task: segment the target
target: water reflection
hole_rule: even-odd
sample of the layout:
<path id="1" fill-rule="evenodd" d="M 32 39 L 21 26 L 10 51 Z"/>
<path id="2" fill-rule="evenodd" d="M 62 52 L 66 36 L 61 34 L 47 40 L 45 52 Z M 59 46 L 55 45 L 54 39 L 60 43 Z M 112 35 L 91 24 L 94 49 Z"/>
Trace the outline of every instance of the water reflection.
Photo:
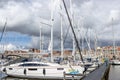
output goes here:
<path id="1" fill-rule="evenodd" d="M 120 80 L 120 65 L 111 65 L 109 76 L 109 80 Z"/>

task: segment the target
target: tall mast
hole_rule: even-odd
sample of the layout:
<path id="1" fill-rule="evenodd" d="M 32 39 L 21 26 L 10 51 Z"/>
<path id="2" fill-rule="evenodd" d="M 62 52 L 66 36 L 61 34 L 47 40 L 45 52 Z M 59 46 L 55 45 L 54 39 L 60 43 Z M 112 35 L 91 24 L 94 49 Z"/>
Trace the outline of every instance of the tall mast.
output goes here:
<path id="1" fill-rule="evenodd" d="M 41 48 L 43 52 L 44 50 L 44 36 L 42 36 L 42 43 Z"/>
<path id="2" fill-rule="evenodd" d="M 91 31 L 89 27 L 89 40 L 88 38 L 89 42 L 89 53 L 88 51 L 89 55 L 88 53 L 90 59 L 91 55 L 91 39 L 90 41 L 91 37 Z"/>
<path id="3" fill-rule="evenodd" d="M 82 21 L 81 24 L 79 24 L 80 27 L 79 29 L 79 33 L 80 34 L 79 37 L 81 37 L 81 40 L 80 40 L 80 38 L 79 38 L 79 40 L 81 41 L 81 45 L 83 46 L 81 48 L 82 53 L 84 49 L 84 31 L 83 31 L 83 17 L 81 17 L 81 20 Z M 80 19 L 78 23 L 80 23 Z M 82 32 L 80 33 L 80 31 Z M 82 29 L 80 30 L 80 29 Z M 82 34 L 81 34 L 82 33 Z"/>
<path id="4" fill-rule="evenodd" d="M 113 22 L 113 17 L 112 20 L 112 28 L 113 40 L 113 53 L 115 56 L 115 38 L 114 33 Z"/>
<path id="5" fill-rule="evenodd" d="M 42 50 L 42 39 L 41 28 L 42 28 L 40 24 L 40 54 Z"/>
<path id="6" fill-rule="evenodd" d="M 60 18 L 61 22 L 60 20 L 61 24 L 61 58 L 63 58 L 64 50 L 64 45 L 63 32 L 63 16 L 62 11 L 61 0 L 59 6 L 61 10 L 60 14 Z"/>
<path id="7" fill-rule="evenodd" d="M 51 48 L 50 46 L 51 50 L 51 62 L 53 62 L 53 20 L 54 22 L 53 15 L 53 5 L 52 7 L 53 0 L 51 0 Z"/>
<path id="8" fill-rule="evenodd" d="M 62 14 L 60 15 L 61 19 L 61 58 L 63 58 L 64 49 L 63 38 L 63 21 Z"/>
<path id="9" fill-rule="evenodd" d="M 95 46 L 94 44 L 95 50 L 95 58 L 97 55 L 97 34 L 95 29 Z"/>
<path id="10" fill-rule="evenodd" d="M 73 23 L 74 20 L 73 11 L 72 3 L 72 0 L 70 0 L 70 8 L 71 20 L 72 25 L 74 25 L 74 21 Z M 74 34 L 73 37 L 73 48 L 72 55 L 75 60 L 74 54 L 75 56 L 75 43 Z"/>

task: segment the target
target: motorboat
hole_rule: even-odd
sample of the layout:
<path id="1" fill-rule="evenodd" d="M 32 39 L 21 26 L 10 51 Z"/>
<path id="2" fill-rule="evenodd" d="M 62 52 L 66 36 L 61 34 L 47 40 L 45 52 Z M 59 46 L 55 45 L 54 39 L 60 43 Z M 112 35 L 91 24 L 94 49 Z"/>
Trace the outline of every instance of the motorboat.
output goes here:
<path id="1" fill-rule="evenodd" d="M 111 60 L 111 64 L 114 65 L 120 65 L 120 60 L 116 60 L 118 59 L 114 60 Z"/>
<path id="2" fill-rule="evenodd" d="M 33 61 L 35 62 L 24 62 L 13 64 L 6 66 L 2 67 L 2 71 L 9 76 L 17 77 L 28 78 L 32 78 L 47 79 L 63 79 L 64 76 L 63 75 L 64 71 L 65 73 L 74 74 L 83 74 L 84 70 L 84 67 L 78 66 L 66 65 L 62 65 L 54 63 L 46 62 L 37 62 Z"/>

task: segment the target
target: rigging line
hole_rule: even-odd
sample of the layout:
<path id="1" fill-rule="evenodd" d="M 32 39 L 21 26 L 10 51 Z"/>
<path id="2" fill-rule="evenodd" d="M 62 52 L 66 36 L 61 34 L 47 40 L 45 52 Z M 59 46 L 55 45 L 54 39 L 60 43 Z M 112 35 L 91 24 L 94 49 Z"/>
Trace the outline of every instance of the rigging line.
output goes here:
<path id="1" fill-rule="evenodd" d="M 64 39 L 63 43 L 65 43 L 66 39 L 67 39 L 69 31 L 70 31 L 70 27 L 68 26 L 67 29 L 65 37 L 64 35 Z M 63 20 L 65 21 L 64 17 Z M 65 24 L 66 25 L 67 27 L 67 24 Z"/>
<path id="2" fill-rule="evenodd" d="M 69 30 L 70 32 L 70 27 L 68 25 L 67 29 L 66 33 L 65 31 L 65 36 L 62 37 L 64 38 L 63 45 L 65 43 L 68 36 Z M 64 22 L 66 23 L 66 22 L 64 18 L 63 16 L 63 18 Z M 58 39 L 60 39 L 61 40 L 59 36 Z M 67 24 L 65 24 L 66 25 L 67 27 Z M 60 45 L 60 44 L 59 43 L 59 45 Z"/>
<path id="3" fill-rule="evenodd" d="M 66 33 L 66 36 L 65 34 L 63 43 L 64 44 L 68 35 L 70 27 L 68 26 Z M 62 11 L 62 6 L 60 4 L 60 8 Z M 66 23 L 66 22 L 63 16 L 62 16 L 65 23 Z M 65 24 L 66 26 L 68 25 L 66 24 Z"/>
<path id="4" fill-rule="evenodd" d="M 64 38 L 63 44 L 65 44 L 66 40 L 68 36 L 69 30 L 70 32 L 70 27 L 68 25 L 67 29 L 66 33 L 65 31 L 65 36 L 63 36 Z M 59 36 L 58 39 L 60 39 L 61 40 Z M 63 20 L 65 21 L 64 17 Z M 65 24 L 66 25 L 67 27 L 67 24 Z M 60 46 L 60 43 L 59 44 Z"/>
<path id="5" fill-rule="evenodd" d="M 62 0 L 64 5 L 65 10 L 69 21 L 70 25 L 71 28 L 75 39 L 76 45 L 79 51 L 82 62 L 84 63 L 83 60 L 82 53 L 81 55 L 81 50 L 79 46 L 77 38 L 73 28 L 73 25 L 72 25 L 70 17 L 68 13 L 66 5 L 64 0 Z"/>
<path id="6" fill-rule="evenodd" d="M 68 27 L 64 37 L 63 45 L 65 43 L 68 36 L 68 35 L 70 28 L 71 27 Z M 59 36 L 58 39 L 60 39 L 61 40 Z"/>
<path id="7" fill-rule="evenodd" d="M 65 31 L 65 36 L 63 36 L 64 38 L 63 45 L 65 43 L 68 36 L 69 30 L 70 32 L 70 27 L 68 25 L 67 29 L 66 33 Z M 61 40 L 59 36 L 58 39 L 60 39 Z M 65 22 L 64 18 L 63 19 Z M 67 24 L 65 24 L 66 25 L 67 27 Z M 60 46 L 60 43 L 59 44 Z"/>
<path id="8" fill-rule="evenodd" d="M 0 43 L 2 41 L 3 37 L 6 27 L 7 23 L 7 18 L 6 21 L 3 27 L 2 33 L 0 37 Z"/>
<path id="9" fill-rule="evenodd" d="M 64 39 L 63 43 L 65 43 L 66 40 L 69 32 L 70 27 L 68 27 L 66 34 L 64 37 Z"/>

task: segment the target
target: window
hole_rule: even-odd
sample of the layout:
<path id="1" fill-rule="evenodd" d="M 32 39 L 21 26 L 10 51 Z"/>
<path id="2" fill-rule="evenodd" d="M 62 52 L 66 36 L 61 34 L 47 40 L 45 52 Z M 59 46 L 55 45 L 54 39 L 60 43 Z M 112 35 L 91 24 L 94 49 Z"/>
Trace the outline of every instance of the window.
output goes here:
<path id="1" fill-rule="evenodd" d="M 9 70 L 13 70 L 13 68 L 9 68 Z"/>
<path id="2" fill-rule="evenodd" d="M 24 63 L 26 64 L 21 64 L 18 66 L 49 66 L 47 64 L 43 64 L 31 63 Z"/>

